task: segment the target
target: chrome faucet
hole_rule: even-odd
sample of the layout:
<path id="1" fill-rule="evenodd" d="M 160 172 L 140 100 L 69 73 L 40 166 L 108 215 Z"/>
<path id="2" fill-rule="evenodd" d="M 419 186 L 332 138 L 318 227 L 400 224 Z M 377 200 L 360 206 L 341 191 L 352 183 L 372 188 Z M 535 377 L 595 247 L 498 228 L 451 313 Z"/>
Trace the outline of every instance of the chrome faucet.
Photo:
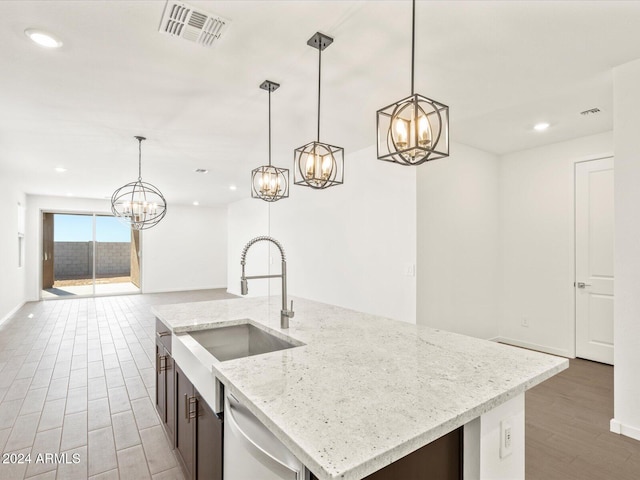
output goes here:
<path id="1" fill-rule="evenodd" d="M 286 268 L 286 258 L 284 250 L 280 242 L 269 236 L 260 236 L 254 238 L 247 243 L 244 248 L 241 255 L 242 276 L 241 279 L 241 295 L 247 295 L 248 291 L 248 279 L 278 278 L 282 278 L 282 306 L 280 318 L 281 319 L 280 326 L 284 329 L 289 328 L 289 318 L 294 318 L 293 301 L 291 301 L 291 308 L 287 310 L 287 291 Z M 261 241 L 269 241 L 277 246 L 281 255 L 281 275 L 260 275 L 247 277 L 245 274 L 246 256 L 251 246 Z"/>

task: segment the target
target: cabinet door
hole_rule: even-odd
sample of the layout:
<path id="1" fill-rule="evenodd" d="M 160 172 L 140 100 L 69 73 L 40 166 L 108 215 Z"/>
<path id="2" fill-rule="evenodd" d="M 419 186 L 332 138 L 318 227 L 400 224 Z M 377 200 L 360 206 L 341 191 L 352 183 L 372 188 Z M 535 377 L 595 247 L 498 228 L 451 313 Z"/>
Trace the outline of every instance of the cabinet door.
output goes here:
<path id="1" fill-rule="evenodd" d="M 223 422 L 209 407 L 196 390 L 197 407 L 198 411 L 197 426 L 197 480 L 222 480 L 222 460 Z"/>
<path id="2" fill-rule="evenodd" d="M 165 426 L 172 443 L 175 447 L 175 425 L 176 413 L 175 390 L 175 370 L 174 366 L 175 364 L 173 359 L 165 349 L 166 360 L 165 365 L 166 399 L 166 409 Z"/>
<path id="3" fill-rule="evenodd" d="M 463 454 L 463 427 L 459 428 L 370 475 L 362 480 L 462 480 L 463 476 L 462 460 Z M 318 480 L 316 476 L 311 473 L 310 480 Z"/>
<path id="4" fill-rule="evenodd" d="M 156 341 L 155 351 L 156 351 L 155 359 L 156 377 L 156 387 L 155 400 L 158 413 L 162 421 L 166 423 L 166 375 L 163 369 L 164 362 L 163 357 L 165 354 L 165 350 L 162 344 Z"/>
<path id="5" fill-rule="evenodd" d="M 408 455 L 373 474 L 368 476 L 363 480 L 400 480 L 409 479 L 432 480 L 461 480 L 463 475 L 462 464 L 462 454 L 463 426 L 457 429 Z"/>
<path id="6" fill-rule="evenodd" d="M 191 414 L 193 408 L 194 388 L 177 364 L 175 364 L 175 403 L 176 407 L 175 436 L 176 448 L 185 470 L 185 475 L 187 480 L 193 480 L 195 477 L 195 444 L 196 422 L 197 417 Z"/>

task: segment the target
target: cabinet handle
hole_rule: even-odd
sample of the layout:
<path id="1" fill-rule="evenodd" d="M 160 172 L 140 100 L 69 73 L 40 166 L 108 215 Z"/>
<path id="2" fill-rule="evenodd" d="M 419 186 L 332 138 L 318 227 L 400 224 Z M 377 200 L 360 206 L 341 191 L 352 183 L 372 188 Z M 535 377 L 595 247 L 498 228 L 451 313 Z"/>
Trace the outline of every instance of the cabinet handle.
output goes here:
<path id="1" fill-rule="evenodd" d="M 185 405 L 185 418 L 189 424 L 192 419 L 197 419 L 197 398 L 194 396 L 189 396 L 186 394 L 184 395 Z M 193 404 L 196 408 L 191 409 Z"/>
<path id="2" fill-rule="evenodd" d="M 197 417 L 197 404 L 198 400 L 195 396 L 191 396 L 189 399 L 189 419 L 196 419 Z"/>
<path id="3" fill-rule="evenodd" d="M 160 338 L 162 337 L 171 335 L 171 332 L 167 331 L 163 332 L 156 332 L 157 337 Z"/>
<path id="4" fill-rule="evenodd" d="M 162 372 L 166 371 L 168 368 L 167 362 L 168 356 L 166 355 L 164 355 L 159 357 L 160 362 L 159 363 L 159 374 Z"/>
<path id="5" fill-rule="evenodd" d="M 158 360 L 156 363 L 156 373 L 159 375 L 167 369 L 167 356 L 165 355 L 158 355 Z M 164 359 L 164 365 L 161 364 Z"/>

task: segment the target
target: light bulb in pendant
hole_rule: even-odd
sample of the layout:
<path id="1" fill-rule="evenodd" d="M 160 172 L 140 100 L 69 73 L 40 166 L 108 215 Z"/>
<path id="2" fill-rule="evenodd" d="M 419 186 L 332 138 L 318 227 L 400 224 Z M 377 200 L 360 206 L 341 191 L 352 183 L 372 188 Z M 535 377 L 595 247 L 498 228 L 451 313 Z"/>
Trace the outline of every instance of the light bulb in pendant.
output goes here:
<path id="1" fill-rule="evenodd" d="M 326 181 L 329 177 L 332 169 L 332 159 L 329 155 L 325 155 L 322 160 L 322 179 Z"/>
<path id="2" fill-rule="evenodd" d="M 406 121 L 398 116 L 393 123 L 395 123 L 396 137 L 396 144 L 398 148 L 403 149 L 407 147 L 408 139 L 408 135 Z"/>
<path id="3" fill-rule="evenodd" d="M 431 135 L 430 134 L 430 129 L 428 121 L 425 115 L 421 115 L 418 120 L 418 146 L 425 148 L 429 146 L 431 142 L 430 139 Z"/>
<path id="4" fill-rule="evenodd" d="M 306 173 L 306 178 L 309 179 L 313 178 L 315 173 L 315 155 L 313 154 L 309 154 L 306 161 L 306 168 L 305 166 Z"/>

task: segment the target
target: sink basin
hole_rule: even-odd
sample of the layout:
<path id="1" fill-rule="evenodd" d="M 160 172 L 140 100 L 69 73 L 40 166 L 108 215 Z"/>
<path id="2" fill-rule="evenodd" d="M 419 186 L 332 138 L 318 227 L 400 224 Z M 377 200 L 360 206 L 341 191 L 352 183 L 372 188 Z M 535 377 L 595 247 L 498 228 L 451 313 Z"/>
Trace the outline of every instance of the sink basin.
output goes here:
<path id="1" fill-rule="evenodd" d="M 300 343 L 294 343 L 275 336 L 251 324 L 236 325 L 205 330 L 190 332 L 189 335 L 217 359 L 222 362 L 229 360 L 262 354 L 291 348 L 304 345 Z"/>

